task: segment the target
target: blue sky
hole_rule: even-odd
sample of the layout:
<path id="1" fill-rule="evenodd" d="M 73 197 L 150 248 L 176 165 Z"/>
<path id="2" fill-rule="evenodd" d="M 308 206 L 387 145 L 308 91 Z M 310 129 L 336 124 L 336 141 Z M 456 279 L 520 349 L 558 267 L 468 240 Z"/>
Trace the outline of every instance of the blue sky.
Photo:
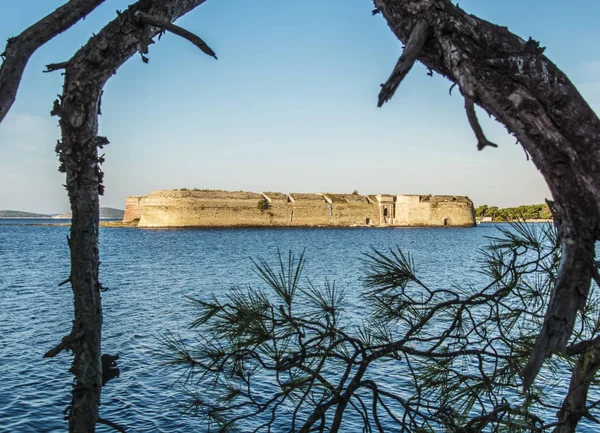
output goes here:
<path id="1" fill-rule="evenodd" d="M 469 195 L 475 203 L 506 206 L 541 202 L 550 196 L 541 176 L 522 150 L 500 125 L 479 112 L 487 135 L 501 147 L 478 152 L 458 92 L 448 95 L 449 82 L 438 76 L 428 77 L 423 66 L 415 66 L 392 100 L 382 108 L 375 107 L 380 84 L 386 81 L 402 49 L 381 16 L 371 17 L 371 0 L 288 1 L 274 0 L 210 0 L 177 22 L 205 39 L 218 55 L 218 61 L 206 56 L 182 38 L 168 34 L 150 50 L 148 66 L 136 55 L 125 64 L 106 86 L 100 122 L 101 133 L 109 138 L 104 165 L 106 192 L 101 205 L 122 208 L 127 195 L 144 195 L 155 189 L 192 188 L 295 192 L 327 191 L 334 192 L 444 194 Z M 87 39 L 133 0 L 109 0 L 89 17 L 36 52 L 28 65 L 15 105 L 0 127 L 0 208 L 54 213 L 68 211 L 68 203 L 54 149 L 59 133 L 56 119 L 49 116 L 51 104 L 62 89 L 61 73 L 43 74 L 44 64 L 67 60 Z M 596 0 L 460 0 L 460 8 L 498 24 L 505 25 L 516 34 L 540 40 L 549 58 L 567 73 L 596 112 L 600 112 L 600 3 Z M 33 0 L 17 2 L 0 1 L 0 39 L 2 43 L 64 2 L 59 0 Z"/>

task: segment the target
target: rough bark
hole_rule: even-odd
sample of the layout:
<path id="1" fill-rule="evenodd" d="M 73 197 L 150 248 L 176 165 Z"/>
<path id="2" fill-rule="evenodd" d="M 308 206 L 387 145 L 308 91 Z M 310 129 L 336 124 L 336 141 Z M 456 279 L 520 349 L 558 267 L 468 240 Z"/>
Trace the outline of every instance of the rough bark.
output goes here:
<path id="1" fill-rule="evenodd" d="M 141 0 L 131 6 L 82 47 L 65 67 L 65 82 L 61 99 L 55 102 L 53 113 L 59 116 L 62 138 L 56 149 L 61 163 L 60 170 L 66 173 L 68 194 L 70 199 L 73 216 L 69 244 L 71 251 L 71 273 L 70 280 L 74 294 L 75 318 L 71 334 L 81 337 L 68 339 L 68 348 L 74 352 L 74 359 L 71 372 L 76 376 L 69 416 L 69 431 L 73 433 L 95 432 L 95 424 L 99 421 L 98 411 L 102 382 L 101 349 L 101 332 L 102 326 L 101 287 L 98 274 L 99 261 L 98 250 L 99 196 L 103 193 L 101 164 L 103 160 L 98 154 L 98 148 L 109 143 L 106 139 L 98 136 L 98 119 L 102 90 L 107 81 L 123 63 L 138 51 L 144 52 L 161 29 L 141 24 L 136 16 L 137 12 L 141 11 L 171 22 L 204 2 L 206 0 Z"/>
<path id="2" fill-rule="evenodd" d="M 385 84 L 382 85 L 378 100 L 378 107 L 380 107 L 391 98 L 397 89 L 401 82 L 410 71 L 429 36 L 429 28 L 427 22 L 422 20 L 415 23 L 405 47 L 392 73 Z"/>
<path id="3" fill-rule="evenodd" d="M 563 351 L 572 332 L 577 312 L 585 305 L 594 269 L 594 242 L 600 238 L 600 120 L 564 74 L 545 56 L 538 43 L 530 39 L 526 41 L 509 32 L 507 28 L 498 26 L 466 13 L 448 0 L 374 0 L 375 8 L 383 15 L 394 34 L 403 42 L 407 43 L 417 22 L 425 21 L 432 30 L 417 59 L 430 69 L 439 73 L 458 85 L 467 102 L 473 101 L 502 123 L 514 134 L 545 178 L 554 199 L 555 221 L 562 244 L 562 260 L 555 287 L 542 330 L 523 374 L 525 389 L 531 385 L 544 360 L 556 351 Z"/>
<path id="4" fill-rule="evenodd" d="M 587 344 L 581 344 L 567 348 L 567 354 L 578 357 L 573 370 L 568 393 L 558 413 L 558 424 L 552 433 L 568 433 L 576 431 L 577 424 L 584 417 L 589 417 L 598 424 L 599 420 L 593 419 L 587 408 L 587 397 L 590 386 L 600 366 L 600 337 L 598 337 Z"/>
<path id="5" fill-rule="evenodd" d="M 17 36 L 8 40 L 5 50 L 2 55 L 4 60 L 0 68 L 0 124 L 14 102 L 23 72 L 30 57 L 37 49 L 56 36 L 68 29 L 106 0 L 71 0 L 28 28 Z"/>

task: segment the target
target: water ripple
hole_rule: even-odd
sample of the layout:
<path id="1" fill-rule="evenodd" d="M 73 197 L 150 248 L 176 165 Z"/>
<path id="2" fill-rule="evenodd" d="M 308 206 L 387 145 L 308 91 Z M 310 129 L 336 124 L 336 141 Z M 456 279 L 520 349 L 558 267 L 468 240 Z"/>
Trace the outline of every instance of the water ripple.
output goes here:
<path id="1" fill-rule="evenodd" d="M 165 230 L 101 229 L 101 283 L 110 290 L 103 294 L 104 317 L 103 352 L 120 355 L 121 377 L 108 383 L 103 390 L 101 415 L 136 432 L 191 432 L 206 430 L 197 419 L 179 416 L 177 408 L 181 395 L 175 384 L 178 375 L 161 365 L 155 355 L 158 345 L 157 337 L 165 332 L 183 330 L 194 317 L 194 306 L 185 298 L 211 293 L 222 294 L 235 285 L 260 282 L 252 270 L 251 257 L 274 258 L 278 249 L 300 251 L 305 249 L 308 260 L 306 273 L 316 284 L 331 278 L 351 293 L 351 302 L 360 303 L 361 254 L 371 247 L 386 249 L 399 246 L 413 255 L 421 279 L 435 285 L 445 285 L 449 279 L 458 284 L 475 284 L 482 277 L 474 271 L 478 265 L 477 249 L 487 243 L 485 236 L 493 233 L 493 226 L 471 229 L 329 229 Z M 70 331 L 73 311 L 72 293 L 68 285 L 57 287 L 69 274 L 68 248 L 66 243 L 67 227 L 0 225 L 0 405 L 0 432 L 55 432 L 67 430 L 61 412 L 69 405 L 72 377 L 67 372 L 72 358 L 64 353 L 49 361 L 41 356 Z M 345 432 L 360 431 L 350 418 L 344 425 Z M 397 374 L 391 365 L 381 365 L 380 373 Z M 98 426 L 98 432 L 109 432 L 108 427 Z"/>

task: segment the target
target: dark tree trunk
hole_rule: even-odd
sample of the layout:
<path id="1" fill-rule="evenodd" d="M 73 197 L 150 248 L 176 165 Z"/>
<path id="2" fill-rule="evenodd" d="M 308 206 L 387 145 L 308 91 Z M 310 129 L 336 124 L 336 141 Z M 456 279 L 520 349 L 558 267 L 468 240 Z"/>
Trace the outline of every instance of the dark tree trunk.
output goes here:
<path id="1" fill-rule="evenodd" d="M 70 278 L 74 295 L 74 308 L 75 318 L 71 335 L 81 335 L 71 342 L 70 348 L 75 355 L 71 371 L 76 378 L 69 418 L 69 432 L 93 432 L 97 421 L 102 379 L 101 358 L 101 331 L 102 325 L 101 288 L 98 277 L 99 256 L 98 250 L 99 202 L 99 191 L 101 187 L 102 175 L 99 165 L 97 146 L 100 142 L 97 137 L 98 125 L 97 112 L 103 83 L 96 83 L 88 81 L 80 82 L 74 81 L 78 77 L 77 62 L 72 62 L 66 73 L 62 104 L 55 109 L 59 111 L 62 140 L 57 147 L 60 157 L 61 169 L 66 172 L 68 193 L 71 204 L 72 214 L 71 236 L 69 242 L 71 257 L 71 273 Z"/>
<path id="2" fill-rule="evenodd" d="M 71 334 L 55 349 L 46 355 L 52 356 L 62 349 L 71 349 L 74 354 L 72 373 L 76 376 L 69 418 L 69 431 L 73 433 L 87 433 L 95 431 L 95 425 L 99 421 L 98 412 L 102 382 L 101 349 L 102 312 L 101 301 L 101 288 L 98 272 L 99 263 L 98 248 L 99 196 L 103 193 L 101 163 L 103 159 L 98 157 L 98 148 L 109 143 L 106 139 L 98 136 L 98 117 L 102 90 L 107 81 L 121 65 L 139 50 L 144 52 L 161 29 L 142 24 L 137 14 L 140 10 L 169 23 L 206 1 L 204 0 L 142 0 L 129 7 L 77 52 L 66 66 L 65 81 L 62 97 L 55 104 L 54 113 L 60 117 L 62 140 L 57 146 L 62 171 L 66 172 L 68 193 L 73 215 L 69 245 L 71 250 L 71 282 L 74 294 L 75 318 Z"/>
<path id="3" fill-rule="evenodd" d="M 579 352 L 573 371 L 569 387 L 568 393 L 557 415 L 559 423 L 553 431 L 553 433 L 568 433 L 575 432 L 579 421 L 584 417 L 589 417 L 590 414 L 587 408 L 587 399 L 589 388 L 600 366 L 600 349 L 598 345 L 600 341 L 598 337 L 588 344 L 584 344 L 581 351 L 577 351 L 575 347 L 571 347 L 566 351 L 570 355 L 575 355 L 575 351 Z"/>
<path id="4" fill-rule="evenodd" d="M 40 47 L 57 35 L 68 29 L 78 21 L 86 16 L 105 0 L 71 0 L 25 30 L 19 35 L 8 40 L 6 48 L 2 55 L 4 61 L 0 67 L 0 124 L 7 114 L 15 99 L 22 75 L 28 61 L 32 54 Z"/>
<path id="5" fill-rule="evenodd" d="M 516 137 L 543 175 L 554 198 L 554 215 L 562 245 L 562 260 L 551 302 L 537 343 L 523 374 L 525 389 L 530 386 L 545 359 L 556 351 L 564 351 L 572 331 L 577 312 L 585 305 L 594 270 L 594 242 L 600 238 L 600 121 L 566 76 L 543 54 L 543 49 L 533 40 L 525 41 L 501 27 L 467 14 L 448 0 L 374 0 L 376 12 L 381 12 L 394 33 L 407 47 L 403 56 L 407 57 L 408 42 L 415 28 L 422 30 L 424 22 L 428 29 L 424 44 L 415 57 L 425 65 L 458 85 L 465 99 L 468 117 L 477 137 L 480 149 L 489 144 L 477 122 L 473 108 L 474 102 L 506 126 Z M 380 94 L 380 104 L 387 100 L 399 82 L 393 73 Z"/>

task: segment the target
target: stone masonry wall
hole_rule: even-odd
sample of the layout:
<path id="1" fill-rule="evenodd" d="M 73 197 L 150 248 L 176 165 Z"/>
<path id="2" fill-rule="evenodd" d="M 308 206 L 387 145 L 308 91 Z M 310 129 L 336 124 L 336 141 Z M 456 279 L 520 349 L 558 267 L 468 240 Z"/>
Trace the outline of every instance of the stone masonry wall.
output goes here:
<path id="1" fill-rule="evenodd" d="M 471 201 L 468 197 L 460 196 L 430 196 L 406 195 L 396 197 L 396 203 L 394 225 L 399 226 L 473 226 L 475 223 L 473 205 Z"/>
<path id="2" fill-rule="evenodd" d="M 369 203 L 366 199 L 358 201 L 348 200 L 329 202 L 324 194 L 311 194 L 297 193 L 286 194 L 269 192 L 263 194 L 242 192 L 200 191 L 155 191 L 143 200 L 143 212 L 138 227 L 214 227 L 271 226 L 364 226 L 378 223 L 378 208 L 376 204 Z M 259 202 L 268 203 L 263 209 L 259 209 Z"/>
<path id="3" fill-rule="evenodd" d="M 131 222 L 142 217 L 143 209 L 143 205 L 142 203 L 146 196 L 131 196 L 126 198 L 125 210 L 123 217 L 123 222 Z"/>
<path id="4" fill-rule="evenodd" d="M 131 197 L 127 199 L 124 221 L 131 221 L 139 217 L 139 227 L 231 227 L 254 226 L 338 226 L 342 227 L 359 226 L 383 226 L 381 209 L 383 204 L 378 199 L 381 195 L 368 197 L 355 194 L 305 193 L 292 193 L 288 194 L 273 192 L 258 193 L 246 192 L 173 190 L 175 191 L 155 191 L 145 197 Z M 395 209 L 393 221 L 389 220 L 387 226 L 473 226 L 475 222 L 472 203 L 467 197 L 449 196 L 415 196 L 385 196 L 386 206 L 393 205 Z"/>

